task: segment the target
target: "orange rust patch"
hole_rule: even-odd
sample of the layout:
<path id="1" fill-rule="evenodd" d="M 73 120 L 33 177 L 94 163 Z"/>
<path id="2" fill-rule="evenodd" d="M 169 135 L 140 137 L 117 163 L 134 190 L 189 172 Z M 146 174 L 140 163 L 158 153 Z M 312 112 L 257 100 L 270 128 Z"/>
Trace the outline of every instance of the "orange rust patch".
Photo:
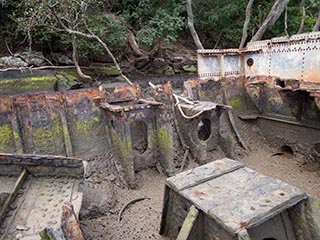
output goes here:
<path id="1" fill-rule="evenodd" d="M 196 190 L 193 195 L 197 198 L 202 199 L 206 198 L 208 195 L 206 192 L 202 191 L 200 191 Z"/>
<path id="2" fill-rule="evenodd" d="M 223 163 L 219 161 L 215 161 L 214 164 L 216 166 L 222 166 L 223 164 Z"/>

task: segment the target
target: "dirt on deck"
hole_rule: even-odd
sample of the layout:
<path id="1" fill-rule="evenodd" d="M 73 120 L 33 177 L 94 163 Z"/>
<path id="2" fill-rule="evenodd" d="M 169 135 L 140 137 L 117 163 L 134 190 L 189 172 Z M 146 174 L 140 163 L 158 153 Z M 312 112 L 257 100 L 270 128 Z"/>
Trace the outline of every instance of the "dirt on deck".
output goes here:
<path id="1" fill-rule="evenodd" d="M 137 173 L 138 183 L 138 188 L 131 190 L 117 186 L 113 183 L 113 193 L 116 200 L 115 205 L 102 215 L 98 216 L 88 216 L 81 219 L 81 225 L 88 240 L 108 239 L 121 240 L 137 239 L 146 240 L 150 239 L 163 240 L 167 239 L 158 234 L 160 224 L 163 200 L 164 186 L 166 177 L 158 172 L 156 169 L 149 169 Z M 251 153 L 240 159 L 246 166 L 264 174 L 284 181 L 300 188 L 312 195 L 320 198 L 320 184 L 319 179 L 320 175 L 320 171 L 318 167 L 314 165 L 306 164 L 303 157 L 294 155 L 287 152 L 282 152 L 278 149 L 273 149 L 266 145 L 260 146 L 251 149 Z M 146 196 L 148 199 L 131 204 L 123 213 L 121 222 L 118 221 L 118 216 L 121 209 L 128 201 Z M 96 173 L 95 179 L 103 179 L 103 175 L 99 178 L 103 171 Z M 104 184 L 104 181 L 99 180 L 97 184 Z M 188 168 L 195 167 L 194 162 Z M 97 162 L 93 160 L 95 167 L 97 167 Z M 100 163 L 103 164 L 103 159 L 100 159 Z"/>

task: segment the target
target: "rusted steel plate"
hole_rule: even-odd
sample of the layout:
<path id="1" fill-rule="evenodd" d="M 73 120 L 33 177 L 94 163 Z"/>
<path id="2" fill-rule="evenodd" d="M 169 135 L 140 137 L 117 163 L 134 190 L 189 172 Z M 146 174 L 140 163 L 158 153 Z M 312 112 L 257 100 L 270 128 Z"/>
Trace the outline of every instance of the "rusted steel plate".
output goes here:
<path id="1" fill-rule="evenodd" d="M 190 111 L 196 112 L 205 111 L 211 111 L 217 109 L 215 108 L 227 109 L 232 107 L 230 106 L 221 104 L 213 103 L 215 102 L 201 101 L 197 101 L 194 105 L 183 103 L 180 104 L 182 108 L 186 109 Z"/>
<path id="2" fill-rule="evenodd" d="M 78 191 L 79 182 L 80 180 L 67 177 L 60 178 L 36 177 L 25 180 L 24 188 L 19 191 L 20 197 L 16 199 L 12 204 L 17 207 L 10 210 L 0 226 L 4 234 L 0 235 L 0 239 L 39 239 L 39 233 L 47 227 L 53 229 L 56 233 L 59 239 L 63 239 L 63 234 L 61 228 L 62 219 L 61 210 L 65 201 L 72 202 L 75 208 L 76 215 L 78 215 L 82 199 L 82 193 Z"/>
<path id="3" fill-rule="evenodd" d="M 130 85 L 124 85 L 122 86 L 117 86 L 113 89 L 114 88 L 105 89 L 105 97 L 107 102 L 110 103 L 117 103 L 131 101 L 141 97 L 142 93 L 139 85 L 132 86 Z"/>
<path id="4" fill-rule="evenodd" d="M 11 173 L 18 172 L 22 168 L 27 168 L 28 172 L 35 176 L 69 176 L 82 178 L 84 174 L 85 168 L 84 164 L 82 160 L 78 158 L 74 158 L 58 156 L 42 155 L 34 155 L 24 154 L 20 155 L 0 153 L 0 165 L 1 173 L 4 174 L 8 169 L 12 171 L 14 166 L 16 170 Z M 9 174 L 11 172 L 6 172 Z"/>
<path id="5" fill-rule="evenodd" d="M 289 38 L 284 37 L 268 40 L 249 43 L 246 49 L 235 51 L 234 49 L 212 50 L 204 50 L 198 51 L 198 71 L 200 79 L 208 79 L 206 78 L 218 79 L 232 75 L 249 77 L 256 76 L 268 76 L 277 77 L 281 79 L 295 79 L 303 82 L 307 84 L 320 82 L 320 32 L 314 33 L 296 35 Z"/>
<path id="6" fill-rule="evenodd" d="M 40 93 L 17 95 L 9 97 L 0 97 L 0 148 L 1 152 L 14 153 L 29 153 L 71 156 L 89 156 L 91 150 L 98 154 L 105 151 L 105 147 L 106 137 L 104 131 L 104 117 L 95 99 L 100 93 L 98 89 L 86 89 L 63 92 Z"/>

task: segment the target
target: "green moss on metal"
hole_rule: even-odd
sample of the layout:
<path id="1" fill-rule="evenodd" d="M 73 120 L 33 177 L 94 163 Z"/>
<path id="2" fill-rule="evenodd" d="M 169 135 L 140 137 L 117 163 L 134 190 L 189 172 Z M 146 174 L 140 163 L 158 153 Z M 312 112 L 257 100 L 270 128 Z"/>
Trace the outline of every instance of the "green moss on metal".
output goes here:
<path id="1" fill-rule="evenodd" d="M 56 81 L 56 78 L 53 76 L 42 76 L 42 77 L 22 78 L 17 79 L 13 79 L 1 80 L 0 83 L 1 88 L 2 86 L 6 87 L 7 86 L 18 87 L 19 89 L 26 90 L 40 89 L 44 87 L 45 85 L 46 87 L 49 85 L 54 85 Z"/>
<path id="2" fill-rule="evenodd" d="M 52 138 L 53 134 L 51 130 L 52 129 L 40 128 L 33 128 L 32 134 L 34 139 L 34 141 L 41 141 L 45 139 L 49 139 Z"/>
<path id="3" fill-rule="evenodd" d="M 94 67 L 85 70 L 85 73 L 88 73 L 89 75 L 98 76 L 118 76 L 120 73 L 118 69 L 114 66 L 107 66 L 109 67 L 104 66 L 102 67 Z"/>
<path id="4" fill-rule="evenodd" d="M 240 97 L 232 97 L 234 98 L 229 98 L 228 100 L 228 104 L 232 106 L 233 108 L 238 109 L 242 109 L 243 105 L 242 101 Z"/>
<path id="5" fill-rule="evenodd" d="M 32 134 L 33 136 L 34 145 L 38 152 L 40 153 L 50 152 L 54 152 L 54 146 L 53 133 L 51 129 L 47 129 L 43 127 L 41 128 L 33 128 Z"/>
<path id="6" fill-rule="evenodd" d="M 59 89 L 68 88 L 77 84 L 77 80 L 76 82 L 77 77 L 76 76 L 72 74 L 68 74 L 63 72 L 59 73 L 57 73 L 56 76 L 58 83 L 58 87 Z"/>
<path id="7" fill-rule="evenodd" d="M 22 154 L 23 152 L 22 143 L 18 132 L 17 132 L 12 129 L 13 139 L 14 137 L 15 146 L 16 150 L 15 148 L 16 153 Z"/>
<path id="8" fill-rule="evenodd" d="M 157 133 L 157 137 L 160 148 L 161 148 L 165 151 L 169 151 L 170 149 L 173 145 L 173 139 L 169 132 L 167 128 L 163 127 L 162 127 L 158 129 Z"/>
<path id="9" fill-rule="evenodd" d="M 54 90 L 54 87 L 57 81 L 56 77 L 54 76 L 42 76 L 38 77 L 30 77 L 13 79 L 9 79 L 1 80 L 0 83 L 0 94 L 15 94 L 25 92 L 31 92 L 43 90 Z"/>
<path id="10" fill-rule="evenodd" d="M 52 128 L 56 135 L 58 135 L 58 136 L 63 134 L 63 130 L 60 117 L 57 117 L 53 119 L 52 124 L 53 124 Z"/>
<path id="11" fill-rule="evenodd" d="M 233 136 L 232 135 L 228 135 L 227 137 L 227 141 L 230 143 L 234 142 L 235 140 Z"/>
<path id="12" fill-rule="evenodd" d="M 92 117 L 88 120 L 78 120 L 71 124 L 74 124 L 74 128 L 76 132 L 83 134 L 89 134 L 92 130 L 97 128 L 98 124 L 99 126 L 101 122 L 101 118 L 97 116 L 93 117 Z"/>
<path id="13" fill-rule="evenodd" d="M 185 65 L 184 64 L 183 69 L 185 72 L 197 73 L 197 67 L 193 65 Z"/>
<path id="14" fill-rule="evenodd" d="M 154 68 L 150 71 L 156 74 L 161 74 L 174 75 L 175 73 L 173 68 L 169 66 L 163 66 L 165 67 L 158 68 Z"/>
<path id="15" fill-rule="evenodd" d="M 1 126 L 0 127 L 0 151 L 3 152 L 8 152 L 13 145 L 13 133 L 10 124 L 5 124 Z"/>
<path id="16" fill-rule="evenodd" d="M 132 142 L 130 138 L 121 139 L 121 138 L 116 135 L 112 130 L 112 140 L 118 154 L 120 154 L 120 156 L 119 157 L 125 161 L 125 162 L 129 164 L 127 161 L 129 157 L 132 152 Z"/>

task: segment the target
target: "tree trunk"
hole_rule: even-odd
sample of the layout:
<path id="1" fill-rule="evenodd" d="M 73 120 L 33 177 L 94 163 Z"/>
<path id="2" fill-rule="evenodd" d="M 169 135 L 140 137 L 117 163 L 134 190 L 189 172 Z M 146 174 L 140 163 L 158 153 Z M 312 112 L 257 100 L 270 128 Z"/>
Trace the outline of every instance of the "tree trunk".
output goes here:
<path id="1" fill-rule="evenodd" d="M 251 40 L 252 41 L 254 41 L 261 40 L 263 36 L 267 29 L 274 25 L 281 15 L 290 1 L 291 0 L 276 0 L 270 11 L 268 15 L 256 33 Z"/>
<path id="2" fill-rule="evenodd" d="M 194 42 L 198 49 L 204 49 L 200 39 L 195 29 L 194 24 L 194 18 L 192 8 L 192 0 L 187 0 L 187 4 L 188 20 L 188 26 L 191 34 L 193 38 Z"/>
<path id="3" fill-rule="evenodd" d="M 239 49 L 243 48 L 245 45 L 247 39 L 248 33 L 247 34 L 248 28 L 248 26 L 250 22 L 251 12 L 252 6 L 254 2 L 254 0 L 249 0 L 248 4 L 247 5 L 245 16 L 245 21 L 243 27 L 241 42 L 240 41 Z"/>
<path id="4" fill-rule="evenodd" d="M 284 28 L 286 36 L 287 36 L 289 39 L 290 35 L 288 31 L 288 26 L 287 22 L 288 16 L 288 7 L 286 7 L 285 10 L 285 20 L 284 25 L 285 23 L 285 30 Z"/>
<path id="5" fill-rule="evenodd" d="M 313 32 L 318 31 L 319 31 L 320 25 L 320 12 L 319 10 L 318 18 L 316 23 L 313 29 Z"/>
<path id="6" fill-rule="evenodd" d="M 135 55 L 139 57 L 143 55 L 143 53 L 141 49 L 139 47 L 138 43 L 137 43 L 134 35 L 132 31 L 128 29 L 128 40 L 129 44 Z"/>
<path id="7" fill-rule="evenodd" d="M 302 12 L 302 18 L 301 20 L 299 29 L 297 33 L 298 34 L 302 33 L 303 31 L 304 26 L 306 17 L 305 1 L 306 0 L 302 0 L 301 2 Z"/>
<path id="8" fill-rule="evenodd" d="M 81 69 L 78 62 L 78 58 L 76 42 L 76 35 L 74 34 L 72 34 L 72 45 L 73 51 L 72 56 L 73 60 L 77 73 L 80 77 L 89 81 L 90 82 L 92 82 L 92 78 L 89 76 L 84 74 Z"/>

